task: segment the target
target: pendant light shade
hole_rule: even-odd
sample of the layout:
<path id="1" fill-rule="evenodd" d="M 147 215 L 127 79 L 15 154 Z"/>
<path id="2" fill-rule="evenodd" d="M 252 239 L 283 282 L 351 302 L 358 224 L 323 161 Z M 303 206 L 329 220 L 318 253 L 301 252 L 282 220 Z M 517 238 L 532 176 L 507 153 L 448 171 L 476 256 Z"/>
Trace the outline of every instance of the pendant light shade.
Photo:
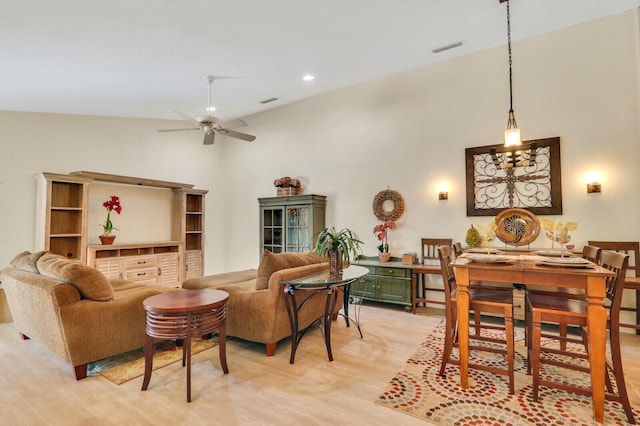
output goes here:
<path id="1" fill-rule="evenodd" d="M 507 127 L 506 131 L 504 132 L 505 146 L 508 147 L 521 145 L 521 140 L 520 131 L 517 125 L 515 118 L 513 107 L 512 61 L 511 35 L 510 18 L 510 5 L 509 0 L 506 0 L 507 17 L 508 50 L 509 66 L 509 82 L 510 104 Z M 500 0 L 501 4 L 505 0 Z"/>

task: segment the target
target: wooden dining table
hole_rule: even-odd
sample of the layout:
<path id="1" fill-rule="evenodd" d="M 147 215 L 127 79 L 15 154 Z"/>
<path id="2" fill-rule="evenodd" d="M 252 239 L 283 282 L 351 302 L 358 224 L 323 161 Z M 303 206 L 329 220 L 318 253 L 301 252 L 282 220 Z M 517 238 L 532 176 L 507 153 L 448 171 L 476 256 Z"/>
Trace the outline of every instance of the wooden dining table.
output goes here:
<path id="1" fill-rule="evenodd" d="M 607 269 L 594 264 L 587 268 L 564 267 L 541 265 L 531 256 L 522 255 L 513 257 L 512 261 L 505 263 L 480 263 L 461 256 L 451 263 L 455 272 L 457 287 L 457 312 L 469 312 L 469 282 L 477 281 L 502 282 L 529 285 L 581 289 L 586 293 L 588 302 L 587 323 L 590 344 L 589 352 L 593 413 L 595 421 L 602 423 L 604 419 L 607 312 L 604 306 L 604 299 L 606 295 L 606 278 L 616 275 Z M 460 384 L 462 388 L 468 388 L 469 344 L 469 315 L 458 315 L 459 325 L 458 329 L 460 366 Z"/>

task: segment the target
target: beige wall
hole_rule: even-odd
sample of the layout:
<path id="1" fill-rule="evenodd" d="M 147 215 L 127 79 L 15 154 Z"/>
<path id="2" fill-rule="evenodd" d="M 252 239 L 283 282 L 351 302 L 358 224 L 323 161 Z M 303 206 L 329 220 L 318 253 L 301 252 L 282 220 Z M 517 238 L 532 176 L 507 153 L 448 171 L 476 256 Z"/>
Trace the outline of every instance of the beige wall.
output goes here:
<path id="1" fill-rule="evenodd" d="M 490 50 L 306 100 L 246 118 L 249 132 L 258 136 L 254 143 L 220 138 L 214 146 L 203 147 L 199 133 L 158 134 L 154 129 L 172 127 L 177 123 L 168 121 L 0 112 L 0 222 L 4 228 L 0 248 L 0 265 L 6 265 L 16 252 L 34 247 L 35 174 L 42 171 L 65 173 L 78 169 L 190 183 L 210 191 L 207 198 L 206 251 L 206 274 L 256 266 L 258 261 L 258 197 L 274 195 L 273 179 L 285 175 L 300 177 L 306 184 L 305 192 L 328 195 L 327 225 L 353 228 L 365 242 L 365 254 L 375 255 L 376 245 L 372 230 L 377 221 L 370 208 L 375 193 L 389 187 L 403 194 L 407 210 L 389 240 L 393 254 L 419 250 L 419 238 L 429 236 L 463 240 L 469 225 L 490 219 L 465 217 L 464 148 L 499 143 L 507 120 L 508 100 L 506 45 Z M 564 214 L 561 219 L 580 222 L 573 241 L 578 247 L 589 239 L 640 240 L 640 226 L 638 86 L 638 17 L 634 11 L 514 43 L 514 107 L 524 140 L 560 136 L 561 143 Z M 601 195 L 586 195 L 583 175 L 593 169 L 604 175 Z M 450 186 L 449 202 L 437 201 L 436 185 L 445 180 Z M 152 229 L 159 224 L 152 221 L 143 225 Z M 535 246 L 549 246 L 542 237 Z"/>

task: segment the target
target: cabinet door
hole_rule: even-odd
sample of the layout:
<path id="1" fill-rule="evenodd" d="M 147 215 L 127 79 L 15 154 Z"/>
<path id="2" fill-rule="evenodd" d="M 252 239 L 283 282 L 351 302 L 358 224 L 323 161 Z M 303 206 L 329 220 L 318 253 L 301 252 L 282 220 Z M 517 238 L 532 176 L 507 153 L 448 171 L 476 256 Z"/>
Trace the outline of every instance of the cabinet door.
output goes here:
<path id="1" fill-rule="evenodd" d="M 163 286 L 172 287 L 180 287 L 179 276 L 179 257 L 178 253 L 158 254 L 158 284 Z"/>
<path id="2" fill-rule="evenodd" d="M 122 270 L 122 261 L 119 259 L 106 259 L 96 259 L 95 262 L 94 267 L 102 273 L 106 278 L 111 279 L 123 279 Z"/>
<path id="3" fill-rule="evenodd" d="M 411 285 L 411 280 L 377 277 L 378 297 L 380 301 L 390 302 L 406 304 L 411 304 L 411 293 L 410 289 Z"/>
<path id="4" fill-rule="evenodd" d="M 261 208 L 261 240 L 262 250 L 266 249 L 274 253 L 280 253 L 284 251 L 284 207 L 276 207 L 274 208 Z"/>
<path id="5" fill-rule="evenodd" d="M 202 276 L 203 272 L 202 267 L 203 263 L 202 258 L 202 251 L 191 251 L 186 253 L 185 254 L 185 268 L 186 270 L 185 279 L 193 278 Z"/>
<path id="6" fill-rule="evenodd" d="M 288 207 L 286 210 L 286 252 L 302 252 L 311 250 L 311 241 L 313 237 L 311 234 L 310 208 L 307 206 L 303 206 L 299 207 Z"/>
<path id="7" fill-rule="evenodd" d="M 371 300 L 377 300 L 377 281 L 376 277 L 366 276 L 363 281 L 357 280 L 352 283 L 350 289 L 350 297 L 360 297 Z"/>

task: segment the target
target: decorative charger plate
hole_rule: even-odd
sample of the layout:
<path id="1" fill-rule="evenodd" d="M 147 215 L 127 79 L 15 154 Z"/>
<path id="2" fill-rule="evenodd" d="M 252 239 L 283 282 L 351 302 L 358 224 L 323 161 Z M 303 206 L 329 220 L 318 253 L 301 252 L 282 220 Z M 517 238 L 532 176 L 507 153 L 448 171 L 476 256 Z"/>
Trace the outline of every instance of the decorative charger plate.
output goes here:
<path id="1" fill-rule="evenodd" d="M 495 219 L 496 227 L 495 233 L 497 238 L 508 245 L 519 246 L 527 245 L 534 241 L 539 235 L 541 226 L 539 221 L 533 213 L 525 209 L 511 208 L 503 211 L 498 214 Z"/>

